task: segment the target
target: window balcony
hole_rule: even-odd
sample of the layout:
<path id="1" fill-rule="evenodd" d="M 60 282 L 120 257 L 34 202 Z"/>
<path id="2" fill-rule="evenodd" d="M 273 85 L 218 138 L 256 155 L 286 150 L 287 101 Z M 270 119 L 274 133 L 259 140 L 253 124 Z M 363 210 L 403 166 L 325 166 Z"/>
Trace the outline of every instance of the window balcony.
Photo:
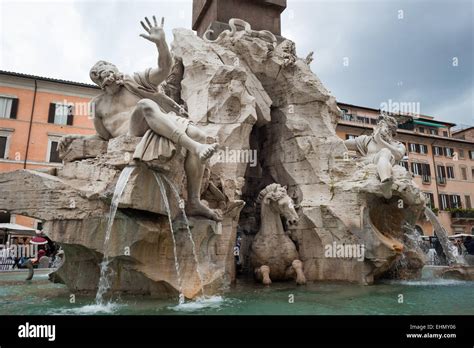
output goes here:
<path id="1" fill-rule="evenodd" d="M 459 223 L 466 222 L 470 222 L 474 221 L 474 209 L 461 209 L 457 208 L 459 209 L 453 209 L 449 212 L 451 212 L 451 218 L 453 222 Z"/>
<path id="2" fill-rule="evenodd" d="M 444 177 L 438 177 L 437 179 L 437 183 L 440 185 L 446 185 L 446 178 Z"/>

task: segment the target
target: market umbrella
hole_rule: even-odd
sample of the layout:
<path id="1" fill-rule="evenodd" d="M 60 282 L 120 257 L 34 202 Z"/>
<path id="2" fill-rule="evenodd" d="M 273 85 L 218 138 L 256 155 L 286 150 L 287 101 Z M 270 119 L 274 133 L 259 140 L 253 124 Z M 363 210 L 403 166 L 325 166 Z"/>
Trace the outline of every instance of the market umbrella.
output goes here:
<path id="1" fill-rule="evenodd" d="M 34 236 L 30 241 L 31 244 L 39 245 L 43 245 L 48 243 L 48 242 L 45 238 L 38 236 Z"/>

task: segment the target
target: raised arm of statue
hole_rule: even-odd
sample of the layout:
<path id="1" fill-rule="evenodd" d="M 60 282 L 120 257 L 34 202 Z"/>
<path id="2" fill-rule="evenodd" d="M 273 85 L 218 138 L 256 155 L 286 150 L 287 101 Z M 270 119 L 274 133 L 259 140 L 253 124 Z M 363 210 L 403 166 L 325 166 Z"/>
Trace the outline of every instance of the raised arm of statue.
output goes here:
<path id="1" fill-rule="evenodd" d="M 140 34 L 140 36 L 151 42 L 155 43 L 158 51 L 158 67 L 151 70 L 149 75 L 151 84 L 152 83 L 157 86 L 166 79 L 170 72 L 172 64 L 172 60 L 171 56 L 166 40 L 165 33 L 163 29 L 164 23 L 164 16 L 161 20 L 161 25 L 158 25 L 157 21 L 155 16 L 153 16 L 153 25 L 150 21 L 146 16 L 145 19 L 146 23 L 142 21 L 140 23 L 147 33 L 148 34 Z"/>

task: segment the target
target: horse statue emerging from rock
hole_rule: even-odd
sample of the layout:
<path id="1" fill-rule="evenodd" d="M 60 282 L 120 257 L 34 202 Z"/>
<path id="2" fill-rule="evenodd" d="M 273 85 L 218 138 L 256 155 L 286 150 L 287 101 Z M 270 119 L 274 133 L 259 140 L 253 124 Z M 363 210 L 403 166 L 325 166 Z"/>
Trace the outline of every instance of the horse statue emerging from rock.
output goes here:
<path id="1" fill-rule="evenodd" d="M 256 235 L 252 244 L 251 249 L 250 261 L 253 268 L 256 279 L 266 285 L 270 285 L 273 280 L 281 280 L 296 279 L 296 284 L 306 284 L 306 279 L 303 270 L 303 264 L 299 259 L 299 255 L 295 245 L 284 230 L 283 224 L 280 216 L 284 217 L 289 225 L 296 225 L 299 218 L 294 206 L 292 198 L 287 193 L 287 188 L 275 183 L 269 185 L 261 191 L 257 199 L 257 203 L 261 204 L 261 226 L 259 231 Z"/>

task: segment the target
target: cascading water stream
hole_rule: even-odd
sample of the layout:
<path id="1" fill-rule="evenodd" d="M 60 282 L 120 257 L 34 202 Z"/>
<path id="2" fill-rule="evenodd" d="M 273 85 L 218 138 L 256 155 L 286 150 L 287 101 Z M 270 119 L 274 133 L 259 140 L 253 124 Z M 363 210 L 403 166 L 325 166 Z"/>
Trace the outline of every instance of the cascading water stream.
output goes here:
<path id="1" fill-rule="evenodd" d="M 178 203 L 183 215 L 187 229 L 187 232 L 192 245 L 192 251 L 196 265 L 196 271 L 198 275 L 200 282 L 202 296 L 205 297 L 204 286 L 204 282 L 202 274 L 200 268 L 198 257 L 196 251 L 196 245 L 190 228 L 189 221 L 185 212 L 184 200 L 182 200 L 176 187 L 167 177 L 163 175 L 164 180 L 165 180 L 172 190 Z"/>
<path id="2" fill-rule="evenodd" d="M 427 256 L 429 264 L 433 266 L 440 265 L 440 261 L 436 251 L 434 248 L 430 248 L 428 251 Z"/>
<path id="3" fill-rule="evenodd" d="M 443 227 L 434 213 L 430 208 L 425 208 L 425 215 L 432 224 L 434 229 L 434 232 L 438 239 L 441 244 L 444 254 L 445 254 L 448 265 L 452 265 L 458 263 L 465 264 L 463 257 L 459 255 L 455 246 L 449 241 L 447 232 Z"/>
<path id="4" fill-rule="evenodd" d="M 165 187 L 160 175 L 154 171 L 154 175 L 160 189 L 161 194 L 166 211 L 168 216 L 169 224 L 171 232 L 173 244 L 174 260 L 178 281 L 179 295 L 179 305 L 184 304 L 185 300 L 182 287 L 182 280 L 180 272 L 180 268 L 178 260 L 176 242 L 172 221 L 170 208 L 166 193 Z"/>
<path id="5" fill-rule="evenodd" d="M 123 169 L 118 179 L 114 192 L 109 212 L 107 227 L 105 236 L 104 245 L 103 259 L 100 268 L 100 275 L 97 294 L 96 295 L 96 304 L 103 305 L 103 297 L 106 292 L 110 287 L 108 271 L 109 257 L 108 252 L 111 232 L 120 199 L 131 175 L 135 167 L 129 166 Z"/>

